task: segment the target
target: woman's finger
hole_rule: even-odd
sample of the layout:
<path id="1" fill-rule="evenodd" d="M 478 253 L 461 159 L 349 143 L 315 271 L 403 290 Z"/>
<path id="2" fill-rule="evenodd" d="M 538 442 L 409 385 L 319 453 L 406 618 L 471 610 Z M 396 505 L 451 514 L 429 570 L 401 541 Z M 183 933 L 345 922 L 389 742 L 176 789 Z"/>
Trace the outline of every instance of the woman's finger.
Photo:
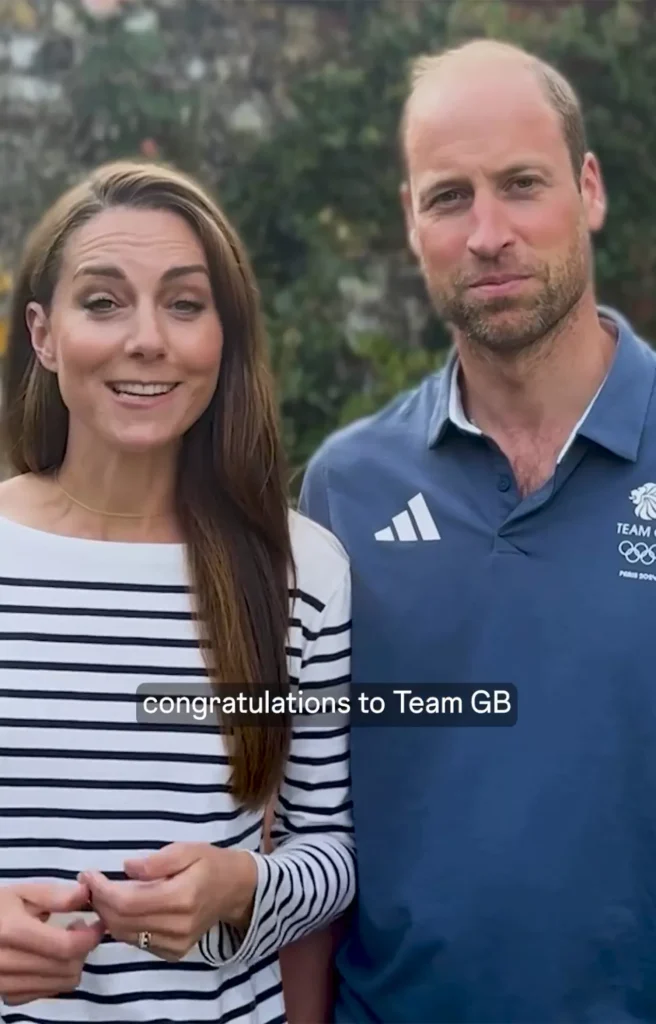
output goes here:
<path id="1" fill-rule="evenodd" d="M 113 936 L 124 941 L 131 941 L 130 937 L 134 937 L 143 932 L 168 940 L 182 939 L 192 933 L 192 919 L 187 915 L 162 914 L 141 918 L 129 918 L 113 914 L 109 912 L 107 916 L 102 918 L 104 925 Z"/>
<path id="2" fill-rule="evenodd" d="M 58 978 L 49 977 L 37 978 L 29 974 L 5 975 L 0 973 L 0 992 L 5 1002 L 15 1001 L 17 998 L 23 1001 L 28 1001 L 28 997 L 32 999 L 48 997 L 74 990 L 79 983 L 80 971 L 63 975 Z"/>
<path id="3" fill-rule="evenodd" d="M 5 948 L 41 956 L 61 963 L 86 957 L 91 950 L 101 941 L 103 933 L 102 923 L 98 923 L 68 930 L 41 921 L 25 913 L 17 916 L 3 938 Z"/>
<path id="4" fill-rule="evenodd" d="M 166 960 L 175 961 L 184 956 L 194 942 L 193 925 L 189 915 L 158 915 L 140 920 L 128 919 L 111 915 L 103 920 L 104 925 L 114 939 L 145 951 Z M 140 946 L 140 937 L 145 933 L 149 938 L 146 946 Z"/>
<path id="5" fill-rule="evenodd" d="M 123 917 L 143 917 L 166 912 L 175 907 L 184 898 L 182 885 L 174 879 L 154 882 L 128 881 L 110 881 L 101 874 L 95 873 L 89 876 L 89 883 L 92 891 L 94 911 L 104 917 L 112 912 Z"/>
<path id="6" fill-rule="evenodd" d="M 176 962 L 186 955 L 191 945 L 189 937 L 167 936 L 158 933 L 150 933 L 150 942 L 144 950 L 152 955 L 170 962 Z M 141 933 L 126 933 L 121 941 L 138 948 Z"/>
<path id="7" fill-rule="evenodd" d="M 55 978 L 75 973 L 79 962 L 73 958 L 67 961 L 57 960 L 44 956 L 5 948 L 0 953 L 0 977 L 13 977 L 19 975 L 28 977 L 33 975 L 37 977 Z"/>

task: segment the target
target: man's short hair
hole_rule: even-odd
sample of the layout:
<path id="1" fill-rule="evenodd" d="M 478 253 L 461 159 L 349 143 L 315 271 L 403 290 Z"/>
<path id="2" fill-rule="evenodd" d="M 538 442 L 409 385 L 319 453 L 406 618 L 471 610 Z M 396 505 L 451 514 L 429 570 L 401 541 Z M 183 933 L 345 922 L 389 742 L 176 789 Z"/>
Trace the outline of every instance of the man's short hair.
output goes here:
<path id="1" fill-rule="evenodd" d="M 480 49 L 482 54 L 497 52 L 519 60 L 534 74 L 549 104 L 559 117 L 574 173 L 578 181 L 587 151 L 586 131 L 580 101 L 574 89 L 568 81 L 554 66 L 514 45 L 503 41 L 487 39 L 475 39 L 456 47 L 443 50 L 435 54 L 424 54 L 414 59 L 410 67 L 409 87 L 400 126 L 400 141 L 402 157 L 405 166 L 405 140 L 408 104 L 419 83 L 442 67 L 448 60 L 461 54 Z"/>

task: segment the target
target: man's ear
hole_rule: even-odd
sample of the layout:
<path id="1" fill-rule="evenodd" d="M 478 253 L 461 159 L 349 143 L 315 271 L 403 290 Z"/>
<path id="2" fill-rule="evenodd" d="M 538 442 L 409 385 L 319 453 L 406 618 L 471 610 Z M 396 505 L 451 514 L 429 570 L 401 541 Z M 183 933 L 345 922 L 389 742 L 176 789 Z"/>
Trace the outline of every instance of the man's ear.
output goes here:
<path id="1" fill-rule="evenodd" d="M 407 182 L 403 182 L 400 189 L 401 200 L 405 218 L 406 232 L 409 246 L 415 257 L 419 258 L 419 250 L 412 203 L 412 197 L 410 187 Z"/>
<path id="2" fill-rule="evenodd" d="M 52 372 L 57 372 L 57 366 L 56 353 L 50 328 L 49 319 L 41 305 L 35 302 L 30 302 L 27 307 L 25 315 L 26 324 L 29 332 L 33 349 L 40 363 L 48 370 Z"/>
<path id="3" fill-rule="evenodd" d="M 584 206 L 588 228 L 593 233 L 600 231 L 605 223 L 607 208 L 607 197 L 599 160 L 594 153 L 588 152 L 585 157 L 580 179 L 580 189 Z"/>

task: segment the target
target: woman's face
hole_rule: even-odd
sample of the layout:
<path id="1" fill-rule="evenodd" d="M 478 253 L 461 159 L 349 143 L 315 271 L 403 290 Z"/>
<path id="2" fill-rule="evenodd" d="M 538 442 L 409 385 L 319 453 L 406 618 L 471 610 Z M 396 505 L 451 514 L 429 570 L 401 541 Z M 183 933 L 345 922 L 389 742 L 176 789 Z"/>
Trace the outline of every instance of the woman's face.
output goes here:
<path id="1" fill-rule="evenodd" d="M 215 391 L 221 362 L 223 337 L 221 323 L 213 299 L 205 255 L 200 240 L 184 219 L 170 212 L 117 208 L 104 211 L 69 236 L 49 318 L 36 303 L 28 307 L 27 320 L 36 353 L 42 364 L 57 375 L 62 398 L 70 413 L 69 443 L 79 440 L 117 451 L 134 452 L 176 447 L 181 437 L 206 409 Z"/>

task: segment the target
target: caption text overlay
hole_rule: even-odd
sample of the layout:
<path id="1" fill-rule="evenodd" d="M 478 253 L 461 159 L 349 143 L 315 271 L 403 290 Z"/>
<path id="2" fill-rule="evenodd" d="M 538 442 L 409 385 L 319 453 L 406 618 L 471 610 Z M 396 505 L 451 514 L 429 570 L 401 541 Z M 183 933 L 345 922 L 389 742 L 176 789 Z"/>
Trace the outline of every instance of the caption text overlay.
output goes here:
<path id="1" fill-rule="evenodd" d="M 442 726 L 507 727 L 517 724 L 518 700 L 516 687 L 511 684 L 486 685 L 429 683 L 419 685 L 341 684 L 318 688 L 225 685 L 214 691 L 207 685 L 143 684 L 137 689 L 137 721 L 144 726 L 207 725 L 215 729 L 232 725 L 260 727 L 283 726 L 291 723 L 294 727 L 325 728 L 372 726 Z"/>

